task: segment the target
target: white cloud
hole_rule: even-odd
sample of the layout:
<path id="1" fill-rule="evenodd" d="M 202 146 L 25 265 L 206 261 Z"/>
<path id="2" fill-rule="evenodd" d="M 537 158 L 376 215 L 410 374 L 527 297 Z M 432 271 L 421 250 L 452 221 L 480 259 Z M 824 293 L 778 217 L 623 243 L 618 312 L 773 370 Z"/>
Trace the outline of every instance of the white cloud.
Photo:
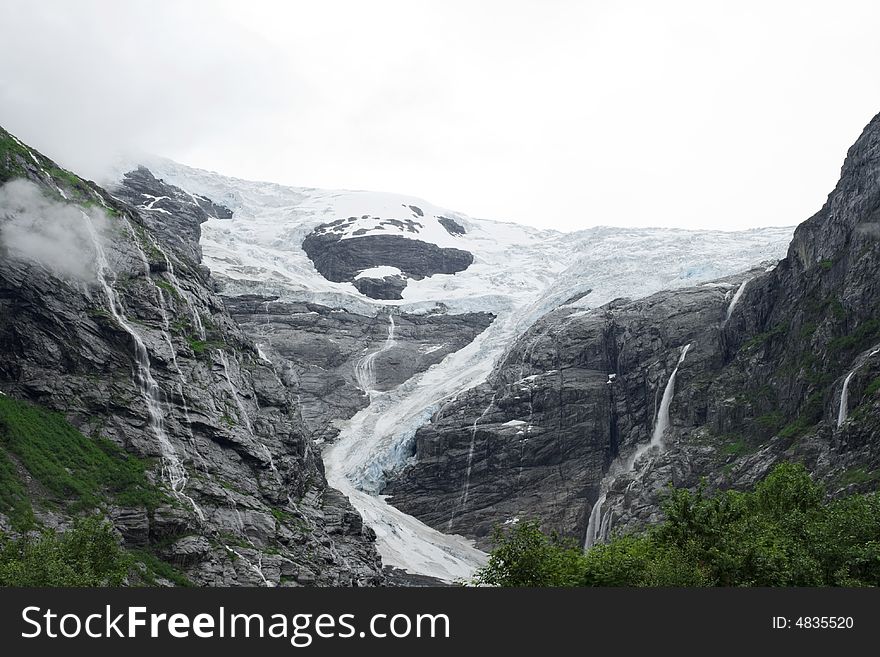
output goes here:
<path id="1" fill-rule="evenodd" d="M 846 149 L 880 106 L 880 81 L 873 70 L 880 59 L 880 43 L 874 35 L 880 11 L 876 2 L 720 2 L 702 1 L 609 3 L 568 1 L 470 2 L 161 2 L 65 1 L 10 2 L 0 8 L 5 40 L 0 45 L 0 122 L 48 154 L 94 177 L 117 148 L 143 150 L 232 175 L 302 185 L 407 192 L 471 214 L 566 229 L 602 224 L 731 228 L 798 223 L 817 209 L 834 184 Z"/>
<path id="2" fill-rule="evenodd" d="M 0 246 L 6 253 L 8 257 L 40 265 L 62 279 L 89 282 L 96 280 L 94 247 L 83 212 L 88 212 L 92 223 L 100 235 L 107 228 L 107 218 L 103 212 L 95 208 L 84 210 L 75 205 L 49 199 L 35 183 L 22 179 L 15 179 L 0 186 Z"/>

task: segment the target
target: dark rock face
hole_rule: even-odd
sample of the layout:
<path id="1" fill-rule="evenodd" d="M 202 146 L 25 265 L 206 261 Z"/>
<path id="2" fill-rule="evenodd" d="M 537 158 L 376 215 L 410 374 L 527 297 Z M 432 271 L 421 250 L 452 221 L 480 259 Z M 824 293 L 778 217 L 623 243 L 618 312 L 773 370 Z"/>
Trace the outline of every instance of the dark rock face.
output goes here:
<path id="1" fill-rule="evenodd" d="M 363 235 L 341 240 L 340 230 L 345 226 L 343 219 L 341 223 L 322 224 L 305 238 L 302 247 L 320 273 L 331 282 L 354 282 L 360 291 L 370 297 L 371 292 L 378 295 L 372 298 L 400 298 L 399 291 L 393 292 L 404 280 L 398 277 L 390 282 L 387 277 L 382 283 L 357 283 L 354 278 L 364 270 L 379 266 L 394 266 L 406 276 L 417 280 L 438 274 L 452 274 L 462 271 L 473 263 L 473 255 L 466 251 L 452 248 L 443 248 L 431 243 L 395 235 Z M 411 222 L 410 231 L 415 232 L 415 222 Z M 389 223 L 401 223 L 397 220 L 388 219 Z"/>
<path id="2" fill-rule="evenodd" d="M 139 167 L 125 174 L 122 185 L 113 190 L 116 197 L 143 212 L 147 220 L 162 228 L 168 240 L 174 240 L 176 249 L 185 251 L 189 261 L 200 264 L 202 255 L 199 241 L 201 235 L 200 224 L 212 217 L 232 218 L 232 211 L 203 197 L 192 195 L 156 179 L 146 167 Z"/>
<path id="3" fill-rule="evenodd" d="M 63 279 L 41 263 L 7 254 L 0 258 L 0 387 L 6 394 L 59 411 L 86 436 L 101 436 L 152 464 L 150 475 L 174 502 L 154 509 L 109 506 L 106 512 L 128 546 L 143 547 L 180 568 L 199 585 L 370 585 L 384 579 L 372 535 L 344 497 L 326 487 L 321 460 L 300 417 L 300 408 L 271 365 L 258 358 L 256 348 L 229 316 L 206 269 L 200 265 L 199 224 L 213 207 L 157 180 L 143 169 L 131 174 L 112 197 L 98 187 L 75 178 L 41 155 L 23 150 L 5 154 L 0 163 L 4 179 L 25 176 L 61 205 L 75 203 L 90 213 L 105 206 L 106 224 L 98 239 L 112 273 L 105 272 L 125 323 L 116 317 L 96 271 L 82 280 Z M 146 367 L 135 359 L 135 335 L 144 344 L 148 368 L 158 387 L 158 405 L 168 445 L 163 445 L 135 373 Z M 68 520 L 63 510 L 36 498 L 31 501 L 47 526 L 63 526 Z M 90 269 L 99 259 L 94 245 L 81 253 Z M 172 486 L 169 467 L 179 466 L 184 477 Z M 124 201 L 151 202 L 154 207 L 137 209 Z"/>
<path id="4" fill-rule="evenodd" d="M 368 297 L 375 299 L 386 300 L 398 300 L 402 299 L 402 292 L 407 285 L 407 281 L 403 276 L 393 275 L 380 278 L 362 277 L 353 281 L 354 286 L 363 294 Z"/>
<path id="5" fill-rule="evenodd" d="M 582 536 L 603 475 L 614 457 L 650 439 L 658 402 L 683 344 L 693 344 L 686 363 L 690 371 L 711 358 L 720 346 L 720 323 L 739 278 L 720 284 L 657 294 L 638 302 L 619 300 L 589 313 L 563 307 L 545 316 L 514 344 L 487 382 L 446 406 L 416 434 L 415 462 L 385 488 L 392 504 L 442 530 L 471 536 L 486 548 L 494 526 L 518 518 L 539 517 L 547 528 L 574 536 Z"/>
<path id="6" fill-rule="evenodd" d="M 275 365 L 283 381 L 297 394 L 304 423 L 312 436 L 320 441 L 332 440 L 337 434 L 342 423 L 368 404 L 369 397 L 359 386 L 355 370 L 358 362 L 369 353 L 379 351 L 388 337 L 389 319 L 386 313 L 373 317 L 311 303 L 288 302 L 257 296 L 224 297 L 225 304 L 234 319 Z M 493 321 L 493 315 L 486 313 L 451 315 L 438 312 L 418 315 L 408 314 L 395 315 L 395 346 L 377 355 L 373 365 L 375 391 L 389 390 L 468 344 Z"/>
<path id="7" fill-rule="evenodd" d="M 450 218 L 446 217 L 439 217 L 438 220 L 441 225 L 452 235 L 458 235 L 465 234 L 465 230 L 463 226 L 462 226 L 454 220 Z"/>
<path id="8" fill-rule="evenodd" d="M 667 483 L 695 488 L 704 476 L 710 487 L 750 487 L 781 459 L 801 461 L 828 486 L 829 493 L 876 488 L 880 479 L 880 153 L 880 116 L 874 118 L 848 153 L 839 182 L 821 211 L 798 227 L 786 258 L 771 270 L 755 270 L 721 288 L 712 285 L 657 295 L 638 302 L 616 302 L 579 316 L 560 309 L 542 319 L 514 345 L 486 383 L 447 405 L 417 436 L 415 463 L 387 488 L 395 505 L 435 526 L 477 538 L 483 544 L 492 525 L 519 517 L 539 517 L 547 527 L 583 540 L 587 522 L 611 463 L 649 442 L 663 390 L 685 344 L 692 344 L 678 373 L 663 450 L 647 451 L 631 472 L 608 478 L 604 514 L 609 514 L 611 531 L 628 532 L 660 519 L 659 499 Z M 838 427 L 843 386 L 850 374 L 845 419 Z M 731 299 L 742 281 L 748 281 L 728 318 Z"/>

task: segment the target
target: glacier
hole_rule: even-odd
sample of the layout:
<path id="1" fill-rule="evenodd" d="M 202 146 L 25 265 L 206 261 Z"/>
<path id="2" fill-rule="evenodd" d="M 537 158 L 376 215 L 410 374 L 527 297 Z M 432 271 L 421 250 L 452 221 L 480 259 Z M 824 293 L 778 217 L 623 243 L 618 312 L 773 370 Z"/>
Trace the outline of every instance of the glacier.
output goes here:
<path id="1" fill-rule="evenodd" d="M 194 195 L 209 198 L 233 210 L 231 219 L 212 218 L 203 225 L 201 243 L 205 263 L 224 287 L 225 295 L 256 294 L 292 301 L 308 301 L 370 315 L 429 312 L 441 304 L 451 313 L 490 311 L 497 319 L 470 344 L 387 392 L 370 395 L 370 404 L 346 421 L 337 439 L 323 450 L 327 481 L 346 495 L 377 534 L 377 547 L 386 565 L 447 581 L 466 580 L 487 557 L 463 537 L 441 533 L 386 503 L 381 494 L 384 483 L 410 456 L 414 434 L 443 404 L 484 381 L 507 350 L 542 314 L 566 304 L 582 314 L 620 297 L 641 298 L 662 290 L 690 286 L 740 272 L 762 262 L 768 267 L 785 255 L 794 227 L 725 231 L 598 226 L 568 233 L 470 217 L 410 196 L 373 192 L 317 189 L 241 180 L 159 159 L 142 162 L 158 176 Z M 409 281 L 400 300 L 376 300 L 365 297 L 351 284 L 324 280 L 300 246 L 304 238 L 320 224 L 350 216 L 361 217 L 356 224 L 372 235 L 384 229 L 364 217 L 413 219 L 413 206 L 419 209 L 421 229 L 403 236 L 469 251 L 475 260 L 465 271 Z M 453 235 L 438 222 L 444 216 L 463 226 L 465 233 Z M 587 208 L 573 208 L 586 223 L 596 221 Z"/>

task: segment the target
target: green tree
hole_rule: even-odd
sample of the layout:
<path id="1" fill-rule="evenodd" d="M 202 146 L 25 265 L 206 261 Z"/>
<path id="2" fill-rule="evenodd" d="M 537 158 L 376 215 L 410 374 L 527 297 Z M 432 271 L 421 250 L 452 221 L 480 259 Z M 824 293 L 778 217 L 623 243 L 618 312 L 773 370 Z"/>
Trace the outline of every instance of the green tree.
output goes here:
<path id="1" fill-rule="evenodd" d="M 537 521 L 526 522 L 505 533 L 499 531 L 487 566 L 478 572 L 476 583 L 503 586 L 880 586 L 880 492 L 827 501 L 823 487 L 812 480 L 802 465 L 783 463 L 775 467 L 751 492 L 722 491 L 710 496 L 701 486 L 695 491 L 671 489 L 663 504 L 665 521 L 638 535 L 618 536 L 583 553 L 576 546 L 557 537 L 543 535 Z"/>
<path id="2" fill-rule="evenodd" d="M 46 531 L 37 537 L 26 536 L 16 539 L 0 536 L 0 585 L 30 587 L 118 586 L 124 583 L 133 563 L 132 559 L 119 545 L 110 524 L 97 515 L 78 519 L 70 530 L 62 533 Z"/>
<path id="3" fill-rule="evenodd" d="M 475 584 L 504 587 L 557 587 L 578 585 L 582 577 L 584 556 L 581 550 L 571 541 L 563 539 L 555 534 L 547 535 L 542 532 L 537 520 L 524 520 L 506 531 L 496 527 L 494 537 L 495 547 L 490 556 L 488 564 L 475 574 Z"/>

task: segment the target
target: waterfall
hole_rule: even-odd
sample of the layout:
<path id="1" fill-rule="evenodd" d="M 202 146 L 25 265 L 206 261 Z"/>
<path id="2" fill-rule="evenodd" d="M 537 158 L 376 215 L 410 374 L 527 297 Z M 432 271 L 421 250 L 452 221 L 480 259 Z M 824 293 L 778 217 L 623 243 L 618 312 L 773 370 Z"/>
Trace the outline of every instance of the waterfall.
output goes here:
<path id="1" fill-rule="evenodd" d="M 600 537 L 600 527 L 602 520 L 602 509 L 607 497 L 607 492 L 602 492 L 593 507 L 589 519 L 584 548 L 587 549 L 596 543 Z"/>
<path id="2" fill-rule="evenodd" d="M 205 329 L 192 297 L 189 293 L 185 292 L 176 276 L 173 263 L 168 255 L 162 248 L 158 242 L 151 234 L 146 233 L 152 247 L 163 257 L 166 267 L 166 275 L 173 289 L 180 298 L 185 300 L 190 311 L 194 328 L 200 340 L 204 340 L 206 336 Z M 149 264 L 147 261 L 148 274 L 149 276 Z M 143 259 L 147 260 L 145 254 Z"/>
<path id="3" fill-rule="evenodd" d="M 248 414 L 245 409 L 238 392 L 230 377 L 228 360 L 224 351 L 218 348 L 217 352 L 219 359 L 223 368 L 224 376 L 230 391 L 239 413 L 239 418 L 244 424 L 249 433 L 253 435 L 253 428 Z"/>
<path id="4" fill-rule="evenodd" d="M 164 326 L 163 336 L 170 353 L 171 363 L 178 379 L 178 391 L 189 437 L 189 441 L 194 453 L 201 462 L 203 470 L 207 470 L 207 465 L 203 456 L 197 446 L 192 428 L 192 424 L 185 392 L 186 388 L 186 380 L 180 367 L 176 355 L 176 350 L 171 339 L 170 323 L 167 313 L 165 299 L 161 289 L 156 285 L 156 290 L 159 303 L 159 307 Z"/>
<path id="5" fill-rule="evenodd" d="M 229 371 L 229 365 L 228 360 L 224 351 L 218 349 L 217 353 L 223 368 L 224 376 L 239 413 L 239 418 L 244 424 L 252 439 L 256 442 L 263 454 L 278 484 L 283 487 L 283 481 L 279 472 L 276 466 L 271 452 L 265 444 L 258 440 L 254 431 L 249 415 L 244 407 L 241 397 L 237 388 L 232 381 Z"/>
<path id="6" fill-rule="evenodd" d="M 259 358 L 263 361 L 268 363 L 272 363 L 271 359 L 268 357 L 262 349 L 262 343 L 256 343 L 257 353 Z"/>
<path id="7" fill-rule="evenodd" d="M 245 530 L 244 522 L 235 500 L 230 497 L 230 501 L 238 522 L 238 528 L 240 533 L 251 547 L 257 552 L 258 557 L 256 565 L 240 552 L 224 542 L 223 546 L 229 553 L 242 560 L 261 580 L 265 587 L 274 588 L 275 584 L 266 578 L 263 572 L 262 565 L 262 553 L 256 546 Z"/>
<path id="8" fill-rule="evenodd" d="M 845 378 L 843 383 L 839 405 L 837 420 L 837 427 L 840 428 L 846 420 L 848 412 L 848 390 L 851 380 L 860 367 L 870 358 L 880 353 L 880 347 L 876 347 L 872 351 L 862 358 L 857 359 L 857 363 Z"/>
<path id="9" fill-rule="evenodd" d="M 161 391 L 151 372 L 151 365 L 148 351 L 144 342 L 124 316 L 121 301 L 107 279 L 113 276 L 101 242 L 90 216 L 85 212 L 81 211 L 95 251 L 97 278 L 107 298 L 110 312 L 118 324 L 132 338 L 136 367 L 136 379 L 147 408 L 150 427 L 158 442 L 163 462 L 162 472 L 175 495 L 189 502 L 200 519 L 205 520 L 201 510 L 191 497 L 183 493 L 188 477 L 179 457 L 165 430 L 164 411 Z"/>
<path id="10" fill-rule="evenodd" d="M 658 411 L 651 440 L 646 444 L 638 447 L 632 457 L 632 465 L 626 470 L 632 472 L 635 463 L 643 454 L 652 449 L 656 448 L 662 451 L 664 435 L 670 424 L 669 410 L 674 394 L 675 381 L 679 367 L 683 362 L 691 345 L 687 344 L 682 349 L 677 363 L 666 384 Z"/>
<path id="11" fill-rule="evenodd" d="M 838 428 L 842 426 L 846 419 L 848 410 L 848 388 L 851 380 L 858 368 L 855 368 L 849 372 L 844 381 L 840 399 L 838 416 L 837 421 L 837 426 Z"/>
<path id="12" fill-rule="evenodd" d="M 475 444 L 475 438 L 478 425 L 488 413 L 495 401 L 497 392 L 492 398 L 481 414 L 474 422 L 471 428 L 471 434 L 467 462 L 465 479 L 461 496 L 458 504 L 450 517 L 447 527 L 451 529 L 455 516 L 460 514 L 465 510 L 469 494 L 470 481 Z"/>
<path id="13" fill-rule="evenodd" d="M 607 499 L 607 495 L 613 482 L 619 475 L 632 473 L 640 457 L 650 450 L 655 449 L 662 452 L 664 445 L 664 436 L 670 424 L 670 416 L 669 411 L 674 394 L 674 390 L 677 373 L 691 346 L 690 342 L 682 348 L 677 363 L 666 384 L 655 421 L 653 433 L 650 441 L 638 447 L 630 457 L 623 460 L 617 459 L 611 465 L 600 485 L 600 495 L 591 511 L 584 543 L 584 549 L 588 548 L 607 537 L 610 530 L 611 520 L 610 514 L 603 514 L 603 507 Z"/>
<path id="14" fill-rule="evenodd" d="M 374 389 L 376 383 L 375 378 L 374 365 L 376 358 L 381 354 L 389 350 L 396 344 L 395 339 L 395 323 L 393 314 L 389 311 L 389 324 L 387 336 L 385 341 L 379 349 L 364 356 L 355 366 L 355 375 L 358 385 L 371 400 L 376 391 Z"/>
<path id="15" fill-rule="evenodd" d="M 739 301 L 747 285 L 751 279 L 745 279 L 740 285 L 734 295 L 727 309 L 725 323 L 730 320 L 732 314 L 735 307 Z"/>

